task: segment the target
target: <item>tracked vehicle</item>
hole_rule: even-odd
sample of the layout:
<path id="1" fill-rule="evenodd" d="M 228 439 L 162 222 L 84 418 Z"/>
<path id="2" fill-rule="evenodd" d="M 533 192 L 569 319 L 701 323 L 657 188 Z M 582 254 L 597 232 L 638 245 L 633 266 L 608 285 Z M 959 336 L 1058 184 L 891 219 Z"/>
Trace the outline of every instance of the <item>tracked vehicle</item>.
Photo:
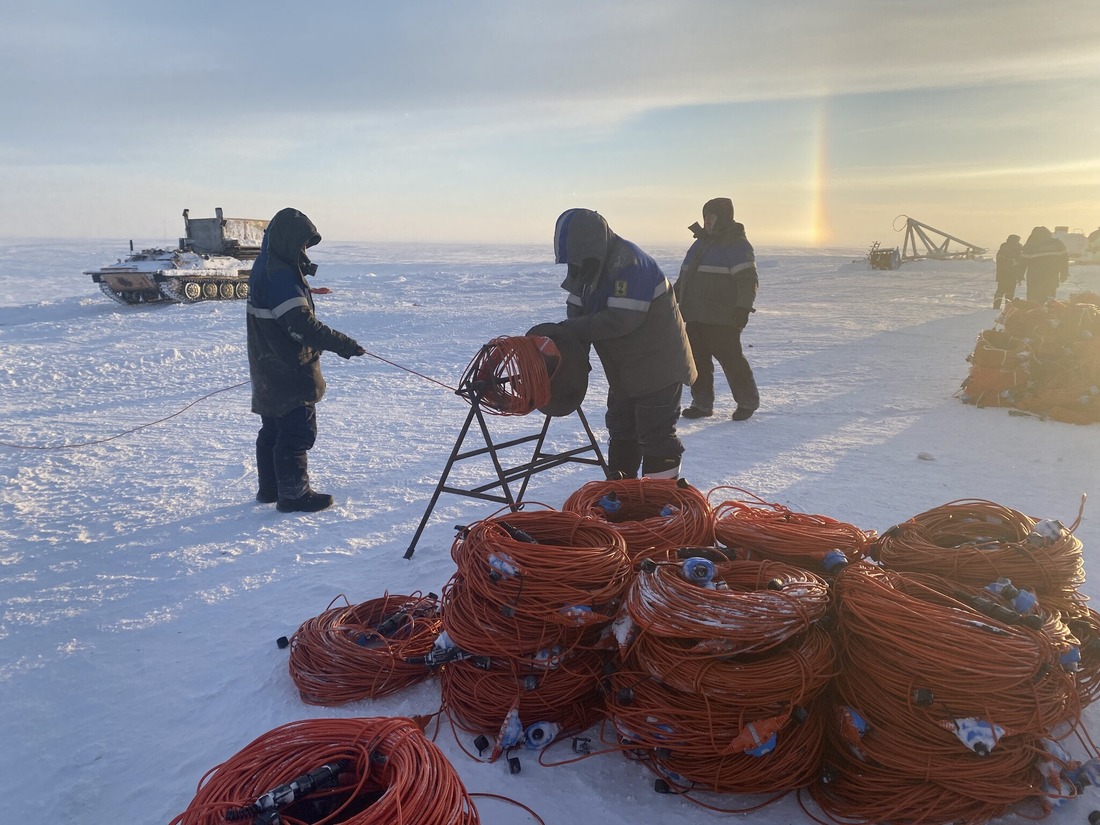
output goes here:
<path id="1" fill-rule="evenodd" d="M 184 210 L 185 237 L 180 238 L 177 250 L 150 248 L 134 252 L 132 242 L 129 256 L 113 264 L 86 272 L 107 296 L 124 305 L 178 302 L 191 303 L 208 300 L 247 299 L 251 263 L 258 255 L 268 220 L 225 218 L 219 207 L 214 218 L 190 219 L 188 210 Z"/>

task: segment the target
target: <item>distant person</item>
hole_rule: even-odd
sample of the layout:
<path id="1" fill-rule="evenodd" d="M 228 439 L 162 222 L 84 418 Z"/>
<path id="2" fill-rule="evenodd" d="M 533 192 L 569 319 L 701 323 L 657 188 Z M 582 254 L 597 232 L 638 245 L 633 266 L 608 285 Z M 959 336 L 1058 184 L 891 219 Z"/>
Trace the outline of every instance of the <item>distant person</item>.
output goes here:
<path id="1" fill-rule="evenodd" d="M 1002 299 L 1009 301 L 1014 298 L 1017 285 L 1023 281 L 1023 272 L 1022 247 L 1019 235 L 1012 234 L 1008 236 L 1006 240 L 1000 247 L 996 255 L 996 288 L 993 303 L 993 309 L 1001 309 Z"/>
<path id="2" fill-rule="evenodd" d="M 671 285 L 654 260 L 634 244 L 614 234 L 603 217 L 588 209 L 569 209 L 557 219 L 554 238 L 555 262 L 567 264 L 568 272 L 561 286 L 567 291 L 567 320 L 561 323 L 585 345 L 593 344 L 604 368 L 609 387 L 605 420 L 609 435 L 607 463 L 610 478 L 635 478 L 640 470 L 647 477 L 677 479 L 684 447 L 676 432 L 683 387 L 695 378 L 685 327 L 673 297 Z"/>
<path id="3" fill-rule="evenodd" d="M 758 280 L 753 247 L 747 239 L 743 224 L 734 221 L 734 204 L 727 198 L 715 198 L 704 204 L 702 211 L 704 225 L 693 224 L 691 228 L 696 238 L 686 255 L 674 290 L 684 319 L 698 377 L 691 387 L 691 405 L 682 411 L 683 418 L 694 419 L 713 416 L 715 398 L 713 358 L 721 366 L 736 404 L 731 420 L 738 421 L 749 419 L 759 406 L 759 393 L 752 370 L 743 353 L 741 335 L 754 308 Z"/>
<path id="4" fill-rule="evenodd" d="M 261 426 L 255 443 L 259 488 L 256 499 L 263 503 L 277 502 L 279 512 L 316 512 L 332 505 L 333 497 L 310 489 L 307 467 L 307 451 L 313 447 L 317 433 L 315 405 L 323 396 L 326 386 L 320 370 L 320 353 L 326 349 L 346 358 L 365 355 L 365 351 L 355 340 L 319 322 L 314 314 L 314 302 L 305 278 L 317 271 L 305 251 L 320 242 L 321 237 L 308 217 L 292 207 L 279 211 L 268 225 L 259 254 L 251 270 L 247 308 L 247 340 L 252 392 L 252 411 L 261 416 Z"/>
<path id="5" fill-rule="evenodd" d="M 1042 303 L 1055 298 L 1058 286 L 1068 279 L 1068 253 L 1062 242 L 1053 236 L 1050 230 L 1044 226 L 1037 226 L 1032 231 L 1022 250 L 1027 300 Z"/>

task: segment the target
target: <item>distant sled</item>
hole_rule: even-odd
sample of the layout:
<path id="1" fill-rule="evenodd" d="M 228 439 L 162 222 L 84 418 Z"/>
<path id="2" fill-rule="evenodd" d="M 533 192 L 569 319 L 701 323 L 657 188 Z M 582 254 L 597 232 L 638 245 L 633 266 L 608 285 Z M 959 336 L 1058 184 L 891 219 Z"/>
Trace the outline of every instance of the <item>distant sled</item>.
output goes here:
<path id="1" fill-rule="evenodd" d="M 179 249 L 148 248 L 134 253 L 132 241 L 130 255 L 113 264 L 85 272 L 107 297 L 123 305 L 170 303 L 195 303 L 200 301 L 246 299 L 251 264 L 259 252 L 267 220 L 226 218 L 218 207 L 215 218 L 190 219 L 188 210 L 184 210 L 185 237 L 179 239 Z"/>

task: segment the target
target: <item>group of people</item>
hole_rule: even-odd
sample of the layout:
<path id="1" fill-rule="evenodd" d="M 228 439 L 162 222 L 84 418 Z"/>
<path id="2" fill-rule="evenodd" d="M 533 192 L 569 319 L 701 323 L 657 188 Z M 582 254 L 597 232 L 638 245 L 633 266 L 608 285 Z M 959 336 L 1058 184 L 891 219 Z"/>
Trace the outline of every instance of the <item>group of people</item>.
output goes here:
<path id="1" fill-rule="evenodd" d="M 1021 244 L 1019 235 L 1011 234 L 1001 245 L 996 256 L 996 289 L 993 301 L 993 309 L 1000 309 L 1003 301 L 1014 300 L 1016 287 L 1026 281 L 1026 300 L 1041 303 L 1055 298 L 1058 286 L 1068 279 L 1068 254 L 1064 244 L 1045 226 L 1037 226 L 1032 231 L 1026 243 Z"/>
<path id="2" fill-rule="evenodd" d="M 702 208 L 703 225 L 690 225 L 694 237 L 673 287 L 653 258 L 633 243 L 616 235 L 603 217 L 591 209 L 569 209 L 557 219 L 554 238 L 555 262 L 568 266 L 562 288 L 568 292 L 566 318 L 557 325 L 585 348 L 594 347 L 607 377 L 608 476 L 612 478 L 678 478 L 684 446 L 677 434 L 678 418 L 697 419 L 714 415 L 714 360 L 721 366 L 736 404 L 731 420 L 746 421 L 759 406 L 759 390 L 742 348 L 741 335 L 754 309 L 758 283 L 754 251 L 728 197 L 708 200 Z M 307 277 L 317 272 L 306 251 L 322 239 L 313 223 L 296 208 L 279 211 L 270 222 L 250 275 L 247 311 L 247 336 L 253 411 L 262 418 L 256 444 L 259 503 L 275 503 L 280 512 L 316 512 L 333 504 L 332 496 L 311 490 L 306 457 L 317 436 L 315 406 L 326 390 L 319 363 L 323 350 L 351 359 L 366 353 L 354 339 L 318 321 Z M 681 409 L 683 386 L 690 386 L 691 404 Z"/>

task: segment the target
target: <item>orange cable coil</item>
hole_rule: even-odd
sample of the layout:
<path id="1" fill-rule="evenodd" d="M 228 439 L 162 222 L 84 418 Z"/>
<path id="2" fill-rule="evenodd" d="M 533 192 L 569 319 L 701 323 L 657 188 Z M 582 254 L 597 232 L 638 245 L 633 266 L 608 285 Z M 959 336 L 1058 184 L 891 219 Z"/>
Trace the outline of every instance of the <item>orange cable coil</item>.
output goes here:
<path id="1" fill-rule="evenodd" d="M 289 671 L 303 701 L 309 704 L 333 706 L 365 698 L 375 699 L 395 693 L 429 678 L 432 670 L 424 665 L 407 663 L 407 659 L 424 656 L 431 648 L 441 628 L 438 600 L 432 595 L 387 595 L 352 606 L 332 607 L 301 625 L 291 639 Z"/>
<path id="2" fill-rule="evenodd" d="M 647 555 L 657 560 L 674 558 L 679 547 L 712 546 L 714 539 L 714 518 L 710 505 L 703 494 L 683 480 L 644 478 L 587 482 L 567 498 L 562 509 L 608 524 L 625 538 L 628 555 L 636 561 Z M 610 494 L 615 494 L 620 508 L 611 514 L 598 503 Z M 670 515 L 660 515 L 667 506 Z"/>
<path id="3" fill-rule="evenodd" d="M 708 492 L 708 500 L 719 494 L 732 492 L 749 498 L 725 500 L 714 506 L 716 538 L 721 545 L 739 552 L 739 557 L 772 559 L 819 571 L 825 558 L 833 550 L 840 550 L 848 562 L 858 561 L 865 557 L 877 535 L 874 530 L 866 531 L 853 525 L 825 516 L 795 512 L 778 503 L 769 503 L 743 489 L 734 487 L 717 487 Z"/>
<path id="4" fill-rule="evenodd" d="M 402 718 L 347 718 L 306 720 L 286 724 L 263 735 L 202 777 L 195 796 L 185 811 L 173 819 L 169 825 L 224 825 L 231 811 L 246 822 L 245 810 L 263 795 L 323 765 L 347 759 L 336 786 L 318 791 L 279 810 L 280 821 L 288 825 L 339 823 L 346 825 L 478 825 L 480 820 L 470 797 L 452 766 L 413 720 Z"/>

